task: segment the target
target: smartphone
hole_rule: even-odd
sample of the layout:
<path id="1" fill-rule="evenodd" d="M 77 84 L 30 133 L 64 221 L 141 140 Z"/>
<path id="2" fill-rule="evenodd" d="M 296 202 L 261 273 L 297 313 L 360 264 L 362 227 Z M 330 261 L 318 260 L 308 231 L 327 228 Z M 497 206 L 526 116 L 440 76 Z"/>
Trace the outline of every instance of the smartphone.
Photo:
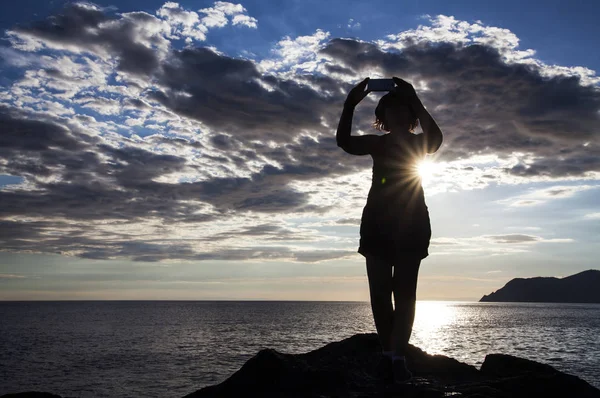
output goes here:
<path id="1" fill-rule="evenodd" d="M 370 91 L 390 91 L 394 89 L 395 88 L 395 84 L 393 80 L 394 79 L 369 79 L 367 86 L 367 90 Z"/>

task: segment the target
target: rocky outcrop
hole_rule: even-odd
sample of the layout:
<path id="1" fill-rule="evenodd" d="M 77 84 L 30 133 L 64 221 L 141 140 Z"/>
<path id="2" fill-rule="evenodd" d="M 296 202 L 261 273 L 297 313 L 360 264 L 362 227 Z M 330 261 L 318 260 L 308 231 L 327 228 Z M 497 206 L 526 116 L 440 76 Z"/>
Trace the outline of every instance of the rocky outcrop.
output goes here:
<path id="1" fill-rule="evenodd" d="M 596 270 L 589 270 L 560 279 L 551 277 L 517 278 L 510 281 L 501 289 L 488 295 L 484 295 L 479 302 L 538 302 L 561 303 L 600 303 L 600 271 Z"/>
<path id="2" fill-rule="evenodd" d="M 262 350 L 229 378 L 220 384 L 204 388 L 188 395 L 184 398 L 233 397 L 440 397 L 494 397 L 559 397 L 600 398 L 600 391 L 578 377 L 563 373 L 547 365 L 507 355 L 497 354 L 487 355 L 480 370 L 474 367 L 442 355 L 429 355 L 414 346 L 409 347 L 408 363 L 415 376 L 411 381 L 403 385 L 394 385 L 381 378 L 376 372 L 380 349 L 376 334 L 363 334 L 354 336 L 339 342 L 332 343 L 306 354 L 284 354 L 270 349 Z"/>

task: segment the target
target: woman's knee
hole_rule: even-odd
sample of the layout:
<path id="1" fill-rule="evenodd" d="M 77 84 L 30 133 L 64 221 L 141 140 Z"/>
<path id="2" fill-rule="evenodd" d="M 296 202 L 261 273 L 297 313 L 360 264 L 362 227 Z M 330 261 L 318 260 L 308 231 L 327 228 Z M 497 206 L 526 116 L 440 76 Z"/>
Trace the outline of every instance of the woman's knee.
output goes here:
<path id="1" fill-rule="evenodd" d="M 416 301 L 416 288 L 414 289 L 407 288 L 405 289 L 394 289 L 393 293 L 394 299 L 397 303 L 398 301 L 411 302 Z"/>
<path id="2" fill-rule="evenodd" d="M 389 288 L 371 288 L 370 291 L 370 296 L 371 302 L 382 303 L 384 303 L 391 302 L 393 291 L 393 290 L 390 284 Z"/>
<path id="3" fill-rule="evenodd" d="M 409 278 L 400 280 L 397 278 L 394 279 L 393 288 L 393 293 L 395 298 L 398 299 L 413 300 L 416 298 L 417 282 L 416 276 L 415 278 Z"/>
<path id="4" fill-rule="evenodd" d="M 392 273 L 391 266 L 380 258 L 369 256 L 367 259 L 367 272 L 371 301 L 378 302 L 378 303 L 383 302 L 391 301 L 393 286 Z"/>
<path id="5" fill-rule="evenodd" d="M 393 291 L 395 299 L 410 300 L 415 300 L 416 296 L 418 273 L 420 263 L 420 259 L 409 259 L 405 263 L 395 266 L 393 280 Z"/>
<path id="6" fill-rule="evenodd" d="M 391 286 L 392 278 L 392 269 L 390 265 L 386 261 L 381 258 L 373 256 L 368 256 L 366 260 L 367 275 L 370 284 L 373 283 L 380 285 L 389 283 Z"/>

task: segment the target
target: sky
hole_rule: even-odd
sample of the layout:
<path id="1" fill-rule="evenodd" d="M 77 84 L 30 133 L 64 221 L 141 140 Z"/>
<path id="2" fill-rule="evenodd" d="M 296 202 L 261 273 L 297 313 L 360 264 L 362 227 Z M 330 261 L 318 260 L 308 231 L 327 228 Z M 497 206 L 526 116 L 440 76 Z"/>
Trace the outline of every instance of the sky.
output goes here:
<path id="1" fill-rule="evenodd" d="M 424 164 L 422 177 L 433 230 L 429 256 L 422 261 L 417 295 L 420 300 L 477 300 L 516 277 L 565 276 L 597 267 L 600 248 L 600 58 L 597 48 L 599 2 L 576 1 L 522 2 L 439 1 L 333 1 L 165 2 L 159 1 L 67 2 L 27 0 L 0 4 L 0 300 L 369 300 L 364 258 L 357 252 L 360 218 L 370 184 L 372 160 L 347 154 L 335 144 L 335 131 L 348 90 L 364 78 L 400 77 L 412 83 L 421 100 L 445 134 L 441 149 Z M 373 134 L 374 109 L 381 94 L 372 93 L 355 109 L 354 134 Z"/>

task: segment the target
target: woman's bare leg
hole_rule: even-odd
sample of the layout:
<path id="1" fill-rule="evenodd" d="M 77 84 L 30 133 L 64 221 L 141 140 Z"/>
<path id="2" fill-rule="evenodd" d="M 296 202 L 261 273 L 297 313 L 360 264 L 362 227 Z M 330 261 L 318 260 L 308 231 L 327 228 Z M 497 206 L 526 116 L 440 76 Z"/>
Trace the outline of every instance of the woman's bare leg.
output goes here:
<path id="1" fill-rule="evenodd" d="M 371 305 L 376 328 L 383 351 L 392 351 L 393 306 L 392 305 L 392 266 L 376 256 L 367 256 L 366 261 L 368 280 L 370 293 Z"/>
<path id="2" fill-rule="evenodd" d="M 408 256 L 399 263 L 394 265 L 393 284 L 393 291 L 395 307 L 393 316 L 392 347 L 395 356 L 405 356 L 409 340 L 411 335 L 415 316 L 416 298 L 416 293 L 418 273 L 421 260 L 419 257 L 412 257 Z"/>

